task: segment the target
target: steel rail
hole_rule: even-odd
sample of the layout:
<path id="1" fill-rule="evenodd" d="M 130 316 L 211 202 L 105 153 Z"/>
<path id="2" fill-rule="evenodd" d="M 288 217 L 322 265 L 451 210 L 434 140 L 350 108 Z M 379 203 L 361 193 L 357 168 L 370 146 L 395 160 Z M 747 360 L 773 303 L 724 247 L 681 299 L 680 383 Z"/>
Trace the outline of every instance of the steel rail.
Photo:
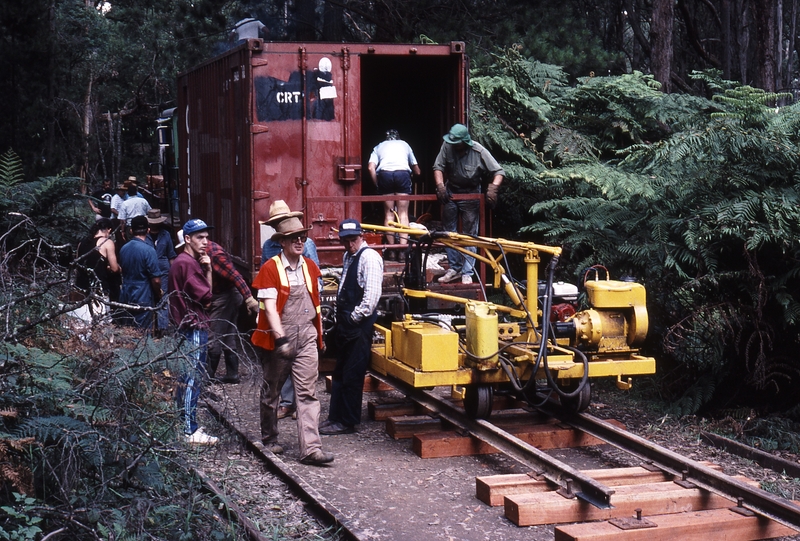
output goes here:
<path id="1" fill-rule="evenodd" d="M 255 441 L 250 439 L 246 430 L 225 415 L 225 411 L 210 401 L 205 401 L 205 405 L 213 416 L 224 425 L 237 434 L 251 452 L 298 495 L 306 502 L 308 510 L 322 522 L 334 526 L 342 537 L 350 541 L 360 541 L 365 537 L 359 533 L 359 528 L 338 509 L 298 474 L 285 462 L 276 455 L 264 448 L 260 441 Z"/>
<path id="2" fill-rule="evenodd" d="M 743 506 L 758 514 L 762 515 L 793 529 L 800 530 L 800 506 L 790 501 L 737 480 L 727 475 L 658 445 L 645 439 L 588 414 L 571 414 L 550 403 L 537 409 L 602 440 L 655 466 L 697 486 L 735 501 L 741 500 Z"/>
<path id="3" fill-rule="evenodd" d="M 399 390 L 411 399 L 453 425 L 468 432 L 480 440 L 491 445 L 503 453 L 529 468 L 583 500 L 599 508 L 611 508 L 611 496 L 615 491 L 567 464 L 547 454 L 487 421 L 471 419 L 458 408 L 442 400 L 428 391 L 416 388 L 399 380 L 387 378 L 370 370 L 373 377 Z M 564 485 L 567 478 L 572 480 L 572 489 Z"/>

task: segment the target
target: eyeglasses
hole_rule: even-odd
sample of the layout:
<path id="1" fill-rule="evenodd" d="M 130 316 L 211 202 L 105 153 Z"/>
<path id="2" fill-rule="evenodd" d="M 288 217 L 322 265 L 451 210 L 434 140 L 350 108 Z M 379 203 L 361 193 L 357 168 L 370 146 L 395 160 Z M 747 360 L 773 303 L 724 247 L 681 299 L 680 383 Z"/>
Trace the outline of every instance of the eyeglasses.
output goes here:
<path id="1" fill-rule="evenodd" d="M 307 236 L 303 235 L 298 235 L 300 236 L 292 236 L 287 238 L 287 240 L 291 243 L 305 243 L 307 239 Z"/>

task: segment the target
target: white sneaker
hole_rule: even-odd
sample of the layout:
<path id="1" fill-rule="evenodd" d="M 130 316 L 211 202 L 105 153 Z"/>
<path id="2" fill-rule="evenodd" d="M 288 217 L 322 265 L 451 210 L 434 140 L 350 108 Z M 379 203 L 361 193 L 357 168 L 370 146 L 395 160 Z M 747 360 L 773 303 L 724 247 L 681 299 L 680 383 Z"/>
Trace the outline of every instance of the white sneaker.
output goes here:
<path id="1" fill-rule="evenodd" d="M 448 269 L 444 275 L 440 277 L 438 281 L 441 283 L 448 283 L 452 282 L 461 277 L 461 273 L 452 269 Z"/>
<path id="2" fill-rule="evenodd" d="M 471 275 L 462 275 L 461 278 L 461 283 L 464 284 L 472 284 L 473 282 Z"/>
<path id="3" fill-rule="evenodd" d="M 184 435 L 185 442 L 191 445 L 214 445 L 218 442 L 218 438 L 210 435 L 206 433 L 203 427 L 199 427 L 193 434 L 189 435 Z"/>

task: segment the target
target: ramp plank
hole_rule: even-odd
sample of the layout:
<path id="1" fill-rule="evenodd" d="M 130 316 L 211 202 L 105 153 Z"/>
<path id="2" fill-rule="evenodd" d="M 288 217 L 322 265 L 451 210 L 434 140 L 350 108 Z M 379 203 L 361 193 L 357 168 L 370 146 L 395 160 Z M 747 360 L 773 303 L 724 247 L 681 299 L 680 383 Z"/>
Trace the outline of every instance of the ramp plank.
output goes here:
<path id="1" fill-rule="evenodd" d="M 728 507 L 734 505 L 731 501 L 699 488 L 686 489 L 672 482 L 617 486 L 611 500 L 613 508 L 607 509 L 600 509 L 577 498 L 567 499 L 554 492 L 531 494 L 521 494 L 506 496 L 504 502 L 505 516 L 519 526 L 526 526 L 600 520 L 634 516 L 637 508 L 642 509 L 645 516 Z"/>
<path id="2" fill-rule="evenodd" d="M 389 417 L 386 421 L 386 432 L 395 439 L 406 439 L 411 438 L 416 434 L 435 432 L 441 432 L 442 428 L 442 421 L 426 415 L 419 416 L 415 416 Z"/>
<path id="3" fill-rule="evenodd" d="M 476 498 L 491 506 L 498 506 L 503 505 L 505 495 L 544 492 L 558 488 L 545 479 L 539 480 L 527 474 L 507 474 L 501 475 L 476 477 Z M 672 475 L 659 471 L 653 472 L 643 467 L 636 466 L 623 468 L 584 470 L 583 473 L 608 486 L 630 485 L 668 481 L 672 480 Z M 718 465 L 708 462 L 701 462 L 706 466 L 716 469 L 721 469 Z"/>
<path id="4" fill-rule="evenodd" d="M 407 415 L 414 415 L 418 412 L 417 407 L 413 402 L 402 400 L 384 401 L 382 400 L 368 401 L 368 414 L 370 419 L 377 421 L 385 421 L 390 417 L 397 417 Z"/>
<path id="5" fill-rule="evenodd" d="M 748 541 L 795 535 L 797 531 L 759 516 L 745 517 L 726 508 L 703 511 L 694 511 L 667 515 L 642 517 L 657 525 L 657 527 L 637 530 L 623 530 L 607 522 L 575 524 L 556 527 L 554 539 L 558 541 L 701 541 L 715 540 L 736 541 Z"/>
<path id="6" fill-rule="evenodd" d="M 389 391 L 394 389 L 394 388 L 373 377 L 369 374 L 367 374 L 364 381 L 363 392 Z M 332 375 L 325 376 L 325 386 L 326 392 L 330 393 L 332 388 Z"/>

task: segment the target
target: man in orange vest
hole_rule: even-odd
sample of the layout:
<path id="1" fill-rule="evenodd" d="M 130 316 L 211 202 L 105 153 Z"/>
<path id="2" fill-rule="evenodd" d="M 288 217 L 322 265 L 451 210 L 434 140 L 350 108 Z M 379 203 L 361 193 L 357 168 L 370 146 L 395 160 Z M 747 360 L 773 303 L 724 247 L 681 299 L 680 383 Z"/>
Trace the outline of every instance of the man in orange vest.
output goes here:
<path id="1" fill-rule="evenodd" d="M 318 466 L 334 461 L 334 455 L 323 451 L 318 429 L 320 405 L 316 395 L 316 384 L 318 376 L 318 348 L 322 347 L 322 335 L 319 287 L 321 272 L 313 261 L 302 256 L 308 230 L 299 219 L 301 212 L 289 212 L 287 217 L 274 225 L 276 232 L 271 238 L 281 244 L 282 252 L 264 262 L 252 286 L 258 290 L 259 315 L 257 328 L 251 340 L 257 347 L 263 371 L 263 377 L 260 398 L 260 415 L 262 442 L 266 449 L 276 454 L 283 453 L 283 447 L 278 444 L 278 411 L 281 388 L 291 373 L 296 397 L 297 425 L 300 448 L 300 463 Z M 286 205 L 283 201 L 277 201 L 270 207 L 270 219 Z"/>

